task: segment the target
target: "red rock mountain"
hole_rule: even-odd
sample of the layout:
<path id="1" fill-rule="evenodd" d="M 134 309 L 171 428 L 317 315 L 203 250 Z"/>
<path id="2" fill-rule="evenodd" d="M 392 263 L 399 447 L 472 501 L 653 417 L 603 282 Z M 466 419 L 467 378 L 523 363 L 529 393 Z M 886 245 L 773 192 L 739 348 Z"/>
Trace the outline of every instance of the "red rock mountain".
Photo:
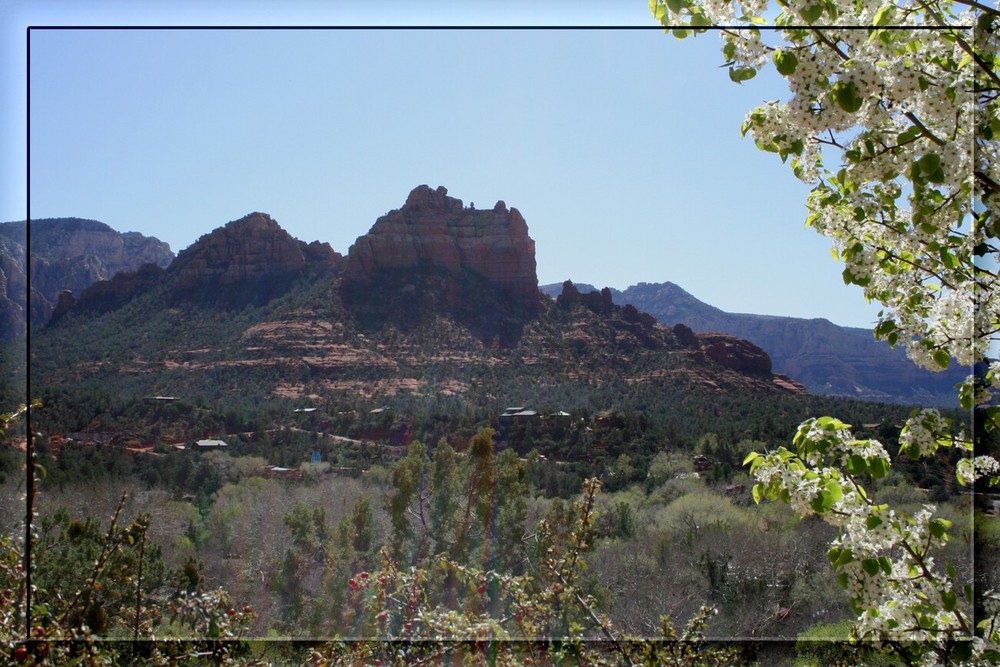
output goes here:
<path id="1" fill-rule="evenodd" d="M 464 206 L 461 200 L 448 196 L 446 188 L 421 185 L 411 191 L 403 207 L 379 218 L 367 234 L 359 238 L 349 250 L 341 285 L 341 295 L 345 303 L 360 319 L 377 325 L 388 320 L 411 325 L 432 305 L 442 308 L 476 330 L 484 340 L 497 336 L 506 340 L 519 329 L 519 323 L 537 313 L 539 302 L 534 246 L 524 219 L 516 208 L 509 209 L 501 200 L 489 211 Z"/>
<path id="2" fill-rule="evenodd" d="M 177 276 L 176 293 L 183 295 L 199 295 L 207 299 L 233 303 L 261 303 L 281 293 L 290 282 L 307 270 L 332 270 L 343 258 L 326 243 L 315 242 L 307 244 L 292 237 L 267 214 L 255 212 L 214 230 L 180 253 L 167 272 Z"/>
<path id="3" fill-rule="evenodd" d="M 568 282 L 555 302 L 544 298 L 536 285 L 534 246 L 522 215 L 500 203 L 482 212 L 425 185 L 412 191 L 403 208 L 381 217 L 344 260 L 326 244 L 306 244 L 293 238 L 266 214 L 254 213 L 212 231 L 186 250 L 165 270 L 152 265 L 93 284 L 75 306 L 67 301 L 63 317 L 33 339 L 33 371 L 39 386 L 80 381 L 126 384 L 135 395 L 179 395 L 203 388 L 289 397 L 318 397 L 344 393 L 359 396 L 462 396 L 481 403 L 526 392 L 575 405 L 630 394 L 638 401 L 651 392 L 680 392 L 800 394 L 803 387 L 770 372 L 770 359 L 760 348 L 730 336 L 696 334 L 686 327 L 667 328 L 633 306 L 615 306 L 610 290 L 583 294 Z M 219 317 L 219 309 L 241 308 L 240 318 Z M 105 345 L 117 351 L 108 363 Z M 72 361 L 62 352 L 71 347 L 76 357 Z"/>

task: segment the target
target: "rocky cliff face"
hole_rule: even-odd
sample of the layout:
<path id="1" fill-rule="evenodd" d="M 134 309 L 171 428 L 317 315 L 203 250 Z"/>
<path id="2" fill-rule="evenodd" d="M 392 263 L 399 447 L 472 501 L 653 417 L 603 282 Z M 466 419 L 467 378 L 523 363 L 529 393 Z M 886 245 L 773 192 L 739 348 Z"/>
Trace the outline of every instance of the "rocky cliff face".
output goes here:
<path id="1" fill-rule="evenodd" d="M 754 374 L 770 374 L 772 370 L 772 362 L 767 353 L 760 347 L 746 340 L 722 333 L 707 333 L 697 335 L 698 343 L 706 358 L 710 359 L 714 362 L 738 372 Z"/>
<path id="2" fill-rule="evenodd" d="M 26 258 L 28 224 L 24 222 L 0 223 L 0 270 L 5 287 L 0 296 L 0 334 L 8 338 L 23 333 L 27 319 L 44 322 L 52 315 L 61 293 L 67 290 L 78 295 L 95 282 L 109 279 L 119 272 L 135 270 L 148 263 L 161 267 L 167 266 L 174 257 L 167 243 L 133 232 L 119 233 L 104 223 L 77 218 L 37 219 L 31 222 L 31 256 Z"/>
<path id="3" fill-rule="evenodd" d="M 597 358 L 612 354 L 624 368 L 633 364 L 629 357 L 639 351 L 656 351 L 673 360 L 632 378 L 633 383 L 647 382 L 671 376 L 684 376 L 691 384 L 714 391 L 774 391 L 807 394 L 805 387 L 784 376 L 772 373 L 771 359 L 764 350 L 750 342 L 724 333 L 696 334 L 682 323 L 668 329 L 650 315 L 629 304 L 623 306 L 614 304 L 611 290 L 583 292 L 567 280 L 555 301 L 559 309 L 574 312 L 584 308 L 599 317 L 582 327 L 576 326 L 562 336 L 576 351 L 588 350 L 587 357 Z"/>
<path id="4" fill-rule="evenodd" d="M 327 244 L 315 242 L 308 244 L 293 238 L 268 215 L 255 212 L 221 227 L 202 237 L 194 244 L 180 253 L 167 272 L 176 277 L 175 291 L 178 295 L 237 305 L 265 302 L 286 290 L 292 281 L 307 270 L 333 270 L 343 257 Z"/>
<path id="5" fill-rule="evenodd" d="M 954 385 L 961 381 L 967 370 L 955 367 L 939 374 L 917 368 L 901 350 L 893 350 L 886 343 L 873 338 L 871 330 L 838 326 L 824 319 L 806 319 L 765 315 L 728 313 L 700 301 L 675 284 L 667 283 L 640 283 L 623 291 L 608 290 L 615 303 L 630 304 L 653 315 L 660 322 L 667 325 L 681 324 L 697 332 L 722 332 L 750 341 L 766 351 L 772 362 L 774 372 L 792 377 L 814 393 L 902 403 L 955 405 Z M 546 285 L 540 289 L 553 297 L 559 294 L 560 285 Z M 594 288 L 580 285 L 581 290 Z"/>
<path id="6" fill-rule="evenodd" d="M 492 210 L 479 210 L 464 206 L 461 200 L 448 196 L 445 187 L 435 189 L 422 184 L 410 193 L 403 207 L 379 218 L 367 234 L 359 238 L 349 251 L 343 275 L 341 293 L 346 305 L 363 320 L 376 323 L 389 319 L 409 325 L 420 319 L 422 311 L 434 305 L 444 308 L 475 328 L 486 338 L 496 335 L 505 338 L 514 333 L 515 322 L 537 314 L 539 297 L 533 241 L 528 234 L 527 224 L 516 208 L 508 209 L 503 201 L 498 201 Z"/>

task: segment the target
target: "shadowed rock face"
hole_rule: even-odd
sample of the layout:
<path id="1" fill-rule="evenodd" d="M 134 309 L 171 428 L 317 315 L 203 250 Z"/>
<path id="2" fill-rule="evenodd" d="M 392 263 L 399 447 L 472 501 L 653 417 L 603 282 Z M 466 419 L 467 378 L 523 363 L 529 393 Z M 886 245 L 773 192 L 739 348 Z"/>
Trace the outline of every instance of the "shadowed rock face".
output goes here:
<path id="1" fill-rule="evenodd" d="M 36 322 L 47 320 L 53 312 L 61 293 L 68 290 L 79 296 L 93 282 L 109 279 L 119 272 L 135 270 L 147 262 L 165 268 L 174 257 L 167 243 L 133 232 L 120 233 L 98 221 L 75 218 L 34 219 L 30 224 L 31 242 L 31 255 L 26 257 L 28 225 L 25 221 L 0 223 L 0 338 L 6 339 L 24 333 L 28 318 Z"/>
<path id="2" fill-rule="evenodd" d="M 517 209 L 508 209 L 501 200 L 490 211 L 464 207 L 461 200 L 447 196 L 447 189 L 421 185 L 410 193 L 403 207 L 379 218 L 369 232 L 357 240 L 348 253 L 341 290 L 346 305 L 364 321 L 399 320 L 394 313 L 400 313 L 404 320 L 413 321 L 420 319 L 419 304 L 441 306 L 478 330 L 487 337 L 520 319 L 529 318 L 538 312 L 539 296 L 533 240 L 529 237 L 527 224 Z"/>
<path id="3" fill-rule="evenodd" d="M 921 369 L 908 359 L 902 348 L 892 349 L 885 342 L 874 339 L 871 329 L 838 326 L 826 320 L 725 312 L 700 301 L 673 283 L 662 283 L 640 283 L 622 291 L 611 289 L 610 294 L 615 304 L 631 304 L 668 326 L 681 325 L 683 334 L 689 339 L 696 331 L 700 337 L 706 332 L 723 332 L 752 342 L 765 350 L 773 363 L 773 372 L 789 376 L 802 383 L 811 393 L 913 404 L 957 406 L 954 388 L 970 371 L 955 364 L 945 372 L 935 373 Z M 555 297 L 560 294 L 561 285 L 553 284 L 540 287 L 543 293 Z M 577 283 L 580 290 L 594 290 L 593 286 Z"/>
<path id="4" fill-rule="evenodd" d="M 342 257 L 328 245 L 316 242 L 308 244 L 293 238 L 268 215 L 254 212 L 213 231 L 179 254 L 169 271 L 177 276 L 176 291 L 178 295 L 204 298 L 239 305 L 246 301 L 263 302 L 279 294 L 306 269 L 333 269 Z"/>

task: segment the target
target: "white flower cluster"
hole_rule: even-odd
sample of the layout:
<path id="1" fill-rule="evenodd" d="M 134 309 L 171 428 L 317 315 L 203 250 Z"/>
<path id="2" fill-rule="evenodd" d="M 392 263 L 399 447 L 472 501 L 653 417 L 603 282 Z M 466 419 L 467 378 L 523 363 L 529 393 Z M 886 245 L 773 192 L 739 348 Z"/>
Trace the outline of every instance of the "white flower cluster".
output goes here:
<path id="1" fill-rule="evenodd" d="M 900 435 L 901 450 L 911 451 L 913 458 L 927 456 L 935 452 L 938 447 L 938 434 L 943 433 L 949 424 L 937 409 L 923 409 L 905 423 Z"/>
<path id="2" fill-rule="evenodd" d="M 801 516 L 816 515 L 839 531 L 831 545 L 830 558 L 840 582 L 859 615 L 855 631 L 862 637 L 911 641 L 968 632 L 965 620 L 968 610 L 955 593 L 951 579 L 937 571 L 932 553 L 946 544 L 948 522 L 935 518 L 936 507 L 927 504 L 911 515 L 877 503 L 875 496 L 858 486 L 862 470 L 871 471 L 870 464 L 884 464 L 886 471 L 891 458 L 878 440 L 854 440 L 845 424 L 829 417 L 804 421 L 795 439 L 796 453 L 785 449 L 753 459 L 752 474 L 767 497 L 781 497 Z M 927 409 L 913 416 L 905 427 L 906 442 L 925 454 L 939 447 L 937 434 L 947 429 L 949 423 L 937 410 Z M 979 462 L 983 475 L 997 472 L 995 460 Z M 824 496 L 834 502 L 823 503 Z"/>
<path id="3" fill-rule="evenodd" d="M 832 3 L 797 0 L 780 3 L 776 24 L 794 26 L 782 31 L 762 33 L 774 44 L 765 43 L 756 24 L 774 19 L 765 0 L 741 3 L 707 0 L 683 5 L 671 21 L 699 15 L 718 25 L 745 24 L 748 28 L 719 31 L 726 43 L 725 57 L 734 70 L 761 69 L 770 58 L 789 84 L 790 100 L 764 104 L 748 115 L 745 129 L 762 149 L 794 156 L 791 165 L 799 178 L 818 187 L 810 202 L 816 230 L 830 237 L 847 265 L 847 276 L 865 289 L 866 296 L 887 306 L 884 320 L 894 322 L 893 341 L 905 346 L 915 363 L 938 370 L 951 358 L 968 366 L 983 356 L 1000 317 L 1000 300 L 995 273 L 975 268 L 968 220 L 972 214 L 973 168 L 1000 181 L 995 142 L 975 142 L 976 115 L 997 116 L 997 104 L 977 98 L 973 81 L 979 70 L 971 62 L 969 41 L 976 14 L 954 12 L 951 1 L 903 0 L 889 5 L 879 0 L 837 0 Z M 997 36 L 976 40 L 976 48 L 996 51 Z M 961 26 L 949 36 L 927 27 Z M 998 208 L 999 194 L 984 205 Z M 839 152 L 839 165 L 828 158 Z M 803 24 L 823 26 L 803 31 Z M 857 29 L 877 25 L 892 29 Z M 823 168 L 824 155 L 832 167 Z"/>
<path id="4" fill-rule="evenodd" d="M 979 261 L 984 254 L 996 254 L 1000 210 L 1000 105 L 993 91 L 1000 89 L 1000 78 L 992 69 L 1000 44 L 1000 29 L 981 29 L 981 17 L 1000 25 L 988 5 L 947 0 L 783 0 L 774 6 L 766 0 L 727 3 L 716 0 L 652 0 L 653 14 L 665 25 L 745 25 L 717 31 L 724 41 L 723 53 L 733 81 L 745 81 L 770 61 L 789 84 L 789 100 L 763 103 L 747 115 L 743 128 L 760 149 L 778 154 L 800 180 L 812 185 L 806 223 L 828 238 L 845 267 L 844 281 L 862 286 L 866 297 L 883 305 L 874 334 L 902 347 L 919 366 L 938 371 L 954 361 L 968 367 L 983 360 L 1000 329 L 1000 285 L 995 261 Z M 823 418 L 800 428 L 795 440 L 798 454 L 784 449 L 752 460 L 755 498 L 782 498 L 801 514 L 817 514 L 841 533 L 831 549 L 831 560 L 860 615 L 856 629 L 864 636 L 923 640 L 940 649 L 949 637 L 970 635 L 968 603 L 953 590 L 951 578 L 936 571 L 930 549 L 948 538 L 929 506 L 910 517 L 878 505 L 855 485 L 863 470 L 876 477 L 886 473 L 890 460 L 878 441 L 854 441 L 844 425 Z M 973 457 L 971 440 L 949 434 L 950 424 L 937 410 L 924 410 L 908 421 L 900 437 L 901 451 L 912 456 L 928 456 L 944 445 L 965 450 L 956 472 L 966 484 L 982 476 L 1000 476 L 1000 464 L 990 456 Z M 992 391 L 1000 391 L 1000 362 L 992 362 L 986 383 L 973 379 L 958 389 L 963 405 L 990 405 Z M 780 30 L 762 32 L 757 26 L 771 22 Z M 985 644 L 981 640 L 973 649 L 978 656 Z"/>
<path id="5" fill-rule="evenodd" d="M 956 467 L 956 476 L 966 484 L 971 484 L 982 478 L 992 477 L 1000 475 L 1000 463 L 992 457 L 983 455 L 972 458 L 964 458 L 959 461 Z"/>

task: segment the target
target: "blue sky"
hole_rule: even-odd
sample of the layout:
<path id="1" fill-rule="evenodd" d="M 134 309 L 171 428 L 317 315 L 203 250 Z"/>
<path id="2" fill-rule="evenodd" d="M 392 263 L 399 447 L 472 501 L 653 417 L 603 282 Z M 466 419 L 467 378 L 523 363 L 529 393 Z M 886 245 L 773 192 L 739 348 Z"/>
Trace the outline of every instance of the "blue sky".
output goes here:
<path id="1" fill-rule="evenodd" d="M 803 227 L 806 188 L 773 156 L 761 153 L 738 133 L 745 113 L 758 103 L 785 95 L 784 83 L 772 74 L 738 86 L 729 81 L 716 35 L 680 41 L 657 30 L 31 30 L 31 215 L 35 218 L 73 216 L 97 219 L 119 230 L 157 236 L 178 252 L 204 234 L 253 210 L 269 213 L 296 238 L 328 242 L 341 253 L 419 184 L 447 187 L 451 195 L 485 209 L 500 199 L 523 213 L 536 246 L 539 281 L 544 284 L 568 279 L 621 288 L 640 282 L 673 281 L 704 301 L 729 311 L 819 317 L 845 325 L 870 327 L 878 310 L 853 287 L 845 287 L 826 240 Z M 645 0 L 586 3 L 291 3 L 182 2 L 17 2 L 0 9 L 0 72 L 5 100 L 0 117 L 4 158 L 0 166 L 0 221 L 24 219 L 26 212 L 25 26 L 278 25 L 593 25 L 654 26 Z"/>

